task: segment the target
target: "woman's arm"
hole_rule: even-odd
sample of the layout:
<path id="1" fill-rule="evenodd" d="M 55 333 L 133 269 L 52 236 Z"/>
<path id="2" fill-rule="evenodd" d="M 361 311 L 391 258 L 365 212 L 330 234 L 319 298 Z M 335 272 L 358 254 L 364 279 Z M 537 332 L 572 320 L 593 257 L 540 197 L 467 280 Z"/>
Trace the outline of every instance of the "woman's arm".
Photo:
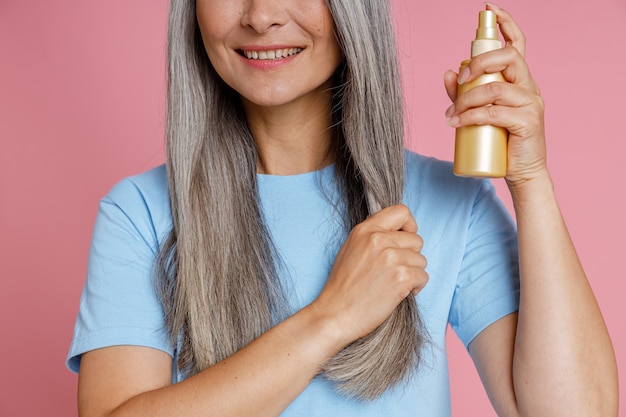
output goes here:
<path id="1" fill-rule="evenodd" d="M 475 57 L 466 72 L 458 75 L 461 82 L 469 81 L 486 72 L 502 71 L 509 84 L 494 83 L 476 88 L 457 98 L 455 85 L 458 77 L 450 72 L 445 75 L 448 93 L 455 103 L 446 113 L 451 126 L 490 124 L 506 127 L 509 131 L 509 165 L 506 179 L 512 196 L 518 225 L 521 297 L 519 313 L 499 320 L 477 336 L 470 345 L 470 351 L 493 404 L 499 414 L 505 416 L 616 416 L 618 403 L 616 362 L 610 339 L 600 311 L 570 238 L 555 197 L 552 181 L 546 166 L 543 116 L 544 110 L 539 91 L 524 61 L 525 45 L 524 35 L 508 13 L 492 5 L 487 6 L 498 15 L 498 23 L 507 43 L 504 49 Z"/>
<path id="2" fill-rule="evenodd" d="M 555 198 L 550 178 L 545 174 L 530 182 L 511 186 L 519 228 L 520 265 L 524 289 L 521 294 L 519 319 L 513 366 L 513 373 L 519 409 L 522 415 L 617 416 L 617 371 L 613 349 L 602 316 L 568 233 Z M 547 399 L 545 392 L 553 392 Z M 558 411 L 553 409 L 559 404 Z"/>
<path id="3" fill-rule="evenodd" d="M 524 190 L 512 187 L 519 230 L 519 245 L 521 294 L 519 314 L 502 319 L 480 334 L 470 345 L 470 351 L 497 411 L 503 416 L 616 416 L 618 408 L 617 373 L 613 350 L 603 319 L 567 231 L 554 196 L 550 179 L 547 174 L 523 185 Z"/>
<path id="4" fill-rule="evenodd" d="M 315 375 L 323 362 L 342 347 L 340 336 L 329 321 L 313 313 L 312 308 L 305 308 L 275 327 L 243 349 L 225 360 L 179 383 L 171 385 L 172 373 L 172 358 L 164 352 L 149 348 L 133 346 L 109 347 L 88 352 L 82 356 L 79 378 L 79 415 L 83 417 L 120 416 L 269 416 L 278 415 L 306 386 Z"/>
<path id="5" fill-rule="evenodd" d="M 171 384 L 172 360 L 166 353 L 149 348 L 130 346 L 109 347 L 85 353 L 82 357 L 79 378 L 79 412 L 81 417 L 146 416 L 275 416 L 281 413 L 318 373 L 322 364 L 350 342 L 368 334 L 387 318 L 399 303 L 410 293 L 416 294 L 427 282 L 425 258 L 421 255 L 422 241 L 417 232 L 417 226 L 407 207 L 394 206 L 382 210 L 354 228 L 339 252 L 325 288 L 314 302 L 279 324 L 229 358 L 177 384 Z"/>

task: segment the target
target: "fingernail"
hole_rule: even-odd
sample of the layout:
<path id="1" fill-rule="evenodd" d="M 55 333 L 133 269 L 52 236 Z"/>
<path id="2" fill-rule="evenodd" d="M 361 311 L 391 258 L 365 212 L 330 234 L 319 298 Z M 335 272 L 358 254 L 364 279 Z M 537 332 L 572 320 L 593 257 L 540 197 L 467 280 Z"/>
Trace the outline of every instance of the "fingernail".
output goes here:
<path id="1" fill-rule="evenodd" d="M 485 2 L 485 6 L 486 5 L 492 8 L 496 9 L 500 9 L 501 8 L 496 5 L 490 2 Z"/>
<path id="2" fill-rule="evenodd" d="M 455 105 L 454 103 L 450 105 L 445 112 L 445 116 L 448 118 L 449 118 L 454 114 L 455 110 Z"/>
<path id="3" fill-rule="evenodd" d="M 456 127 L 459 125 L 460 119 L 456 116 L 453 117 L 446 120 L 446 125 L 449 127 Z"/>
<path id="4" fill-rule="evenodd" d="M 460 85 L 464 83 L 469 77 L 470 73 L 470 71 L 469 67 L 465 66 L 461 71 L 457 79 L 457 83 Z"/>

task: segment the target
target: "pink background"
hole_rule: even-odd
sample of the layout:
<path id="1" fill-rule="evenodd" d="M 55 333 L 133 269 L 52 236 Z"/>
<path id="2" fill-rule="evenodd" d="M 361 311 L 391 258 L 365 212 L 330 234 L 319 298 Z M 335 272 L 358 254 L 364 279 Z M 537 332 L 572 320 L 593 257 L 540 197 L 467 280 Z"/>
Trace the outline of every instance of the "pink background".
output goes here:
<path id="1" fill-rule="evenodd" d="M 64 368 L 85 271 L 89 243 L 98 201 L 119 178 L 148 169 L 163 161 L 164 41 L 167 7 L 166 0 L 110 0 L 102 3 L 79 0 L 44 1 L 0 0 L 0 278 L 0 328 L 1 340 L 0 416 L 75 415 L 76 376 Z M 626 144 L 624 105 L 626 66 L 626 2 L 622 0 L 597 0 L 592 3 L 537 0 L 503 0 L 501 5 L 512 11 L 528 37 L 528 60 L 545 97 L 550 164 L 561 206 L 609 327 L 621 367 L 626 366 L 626 336 L 624 330 L 624 295 L 626 291 L 624 264 L 626 217 L 624 159 Z M 449 103 L 442 87 L 442 73 L 467 57 L 481 2 L 395 0 L 411 136 L 410 148 L 448 160 L 452 157 L 454 132 L 445 126 L 443 112 Z M 450 353 L 453 408 L 455 416 L 494 416 L 465 351 L 450 332 Z M 509 202 L 501 181 L 496 181 L 502 196 Z"/>

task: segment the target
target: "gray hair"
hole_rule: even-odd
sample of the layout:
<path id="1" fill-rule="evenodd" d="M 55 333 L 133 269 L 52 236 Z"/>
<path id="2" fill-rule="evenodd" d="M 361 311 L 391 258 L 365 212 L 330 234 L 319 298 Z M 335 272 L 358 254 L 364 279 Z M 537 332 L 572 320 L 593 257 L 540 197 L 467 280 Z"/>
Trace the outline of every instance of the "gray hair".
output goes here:
<path id="1" fill-rule="evenodd" d="M 277 258 L 258 203 L 256 179 L 257 151 L 237 94 L 220 79 L 207 58 L 197 25 L 194 0 L 171 0 L 168 39 L 167 166 L 173 224 L 173 229 L 161 247 L 156 266 L 156 275 L 171 341 L 179 346 L 177 369 L 186 376 L 194 374 L 228 357 L 268 330 L 276 321 L 285 318 L 289 311 L 289 304 L 278 277 Z M 336 35 L 344 55 L 344 61 L 335 76 L 333 115 L 334 145 L 337 179 L 345 193 L 346 227 L 351 228 L 381 208 L 402 202 L 404 168 L 403 111 L 394 33 L 388 0 L 326 0 L 336 25 Z M 419 365 L 425 334 L 414 297 L 407 297 L 387 320 L 369 335 L 352 343 L 322 366 L 321 375 L 336 383 L 338 391 L 348 396 L 367 400 L 376 398 L 389 388 L 406 379 Z"/>

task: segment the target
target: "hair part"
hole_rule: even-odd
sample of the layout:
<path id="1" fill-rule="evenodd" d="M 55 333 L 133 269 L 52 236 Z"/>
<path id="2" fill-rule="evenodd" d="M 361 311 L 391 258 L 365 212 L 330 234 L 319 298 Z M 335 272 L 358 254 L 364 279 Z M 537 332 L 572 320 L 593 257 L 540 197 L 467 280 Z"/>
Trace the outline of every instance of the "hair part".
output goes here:
<path id="1" fill-rule="evenodd" d="M 172 343 L 178 346 L 178 369 L 184 376 L 190 376 L 230 356 L 267 331 L 274 324 L 288 315 L 289 307 L 278 272 L 276 254 L 259 208 L 256 180 L 258 154 L 238 96 L 215 72 L 207 57 L 198 28 L 194 0 L 171 0 L 168 37 L 167 166 L 173 222 L 173 229 L 161 247 L 156 266 L 156 277 L 165 313 L 166 324 Z M 337 74 L 341 81 L 335 87 L 333 112 L 337 179 L 345 193 L 346 225 L 351 228 L 381 208 L 402 202 L 404 168 L 403 113 L 398 64 L 395 57 L 395 39 L 388 0 L 327 0 L 335 22 L 337 38 L 344 54 L 344 62 Z M 425 334 L 414 297 L 407 297 L 387 320 L 369 335 L 352 343 L 327 362 L 320 371 L 323 377 L 335 382 L 339 392 L 351 397 L 370 400 L 407 378 L 418 367 Z"/>

